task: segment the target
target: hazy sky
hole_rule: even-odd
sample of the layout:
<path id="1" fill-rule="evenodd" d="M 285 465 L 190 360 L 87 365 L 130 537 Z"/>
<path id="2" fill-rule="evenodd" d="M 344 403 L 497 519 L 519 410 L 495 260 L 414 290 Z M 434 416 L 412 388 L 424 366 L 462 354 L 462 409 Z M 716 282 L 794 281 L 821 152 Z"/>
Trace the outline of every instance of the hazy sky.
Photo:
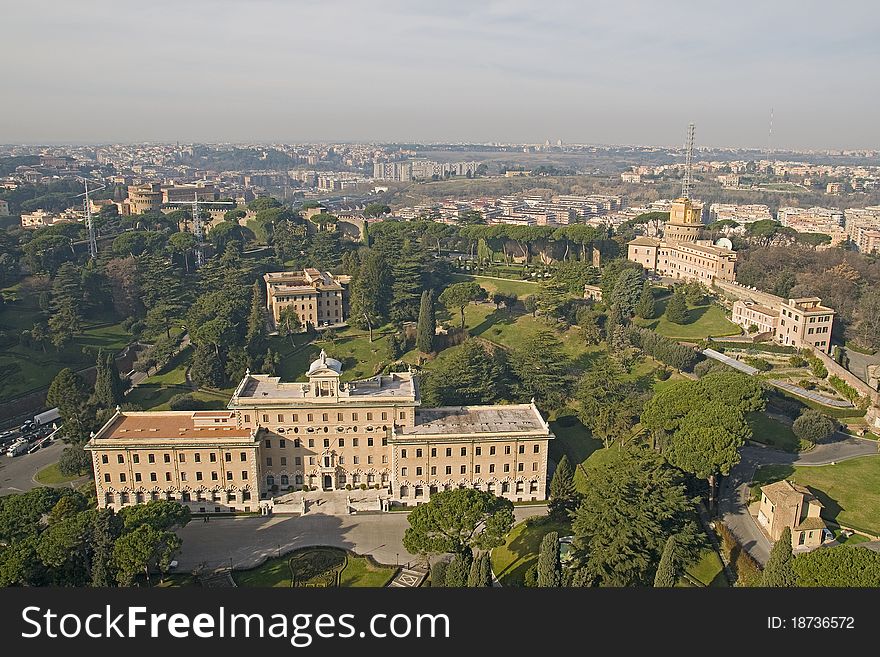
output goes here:
<path id="1" fill-rule="evenodd" d="M 880 6 L 871 0 L 855 1 L 596 1 L 322 0 L 75 0 L 0 0 L 0 142 L 269 141 L 511 141 L 681 145 L 688 121 L 697 123 L 697 145 L 768 147 L 769 110 L 774 110 L 772 147 L 831 148 L 880 147 Z"/>

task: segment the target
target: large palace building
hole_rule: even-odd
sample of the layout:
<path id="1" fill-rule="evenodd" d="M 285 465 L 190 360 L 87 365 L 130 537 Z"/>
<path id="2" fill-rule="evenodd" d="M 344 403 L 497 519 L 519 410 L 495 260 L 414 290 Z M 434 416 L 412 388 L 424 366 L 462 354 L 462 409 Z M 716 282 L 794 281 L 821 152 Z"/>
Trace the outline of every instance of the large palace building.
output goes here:
<path id="1" fill-rule="evenodd" d="M 669 221 L 665 224 L 663 240 L 642 235 L 628 243 L 628 259 L 641 264 L 648 270 L 660 276 L 678 279 L 699 281 L 709 286 L 715 279 L 730 281 L 735 280 L 736 253 L 730 249 L 712 244 L 709 240 L 699 239 L 703 228 L 700 212 L 688 198 L 682 197 L 672 202 Z"/>
<path id="2" fill-rule="evenodd" d="M 283 382 L 276 376 L 247 374 L 237 387 L 225 411 L 118 412 L 86 445 L 93 459 L 98 505 L 116 508 L 157 499 L 173 499 L 190 506 L 194 512 L 256 511 L 260 500 L 305 487 L 325 491 L 367 487 L 377 489 L 392 503 L 411 506 L 428 500 L 433 492 L 456 487 L 474 487 L 518 502 L 546 499 L 548 445 L 554 435 L 534 404 L 421 408 L 417 378 L 410 372 L 393 373 L 356 381 L 341 382 L 342 364 L 322 352 L 307 371 L 307 382 Z"/>

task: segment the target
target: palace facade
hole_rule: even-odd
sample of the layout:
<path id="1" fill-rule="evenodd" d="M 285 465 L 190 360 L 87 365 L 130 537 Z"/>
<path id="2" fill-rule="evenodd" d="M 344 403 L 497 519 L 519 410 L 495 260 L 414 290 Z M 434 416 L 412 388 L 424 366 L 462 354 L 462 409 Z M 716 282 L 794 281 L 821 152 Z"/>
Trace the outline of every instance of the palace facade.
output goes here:
<path id="1" fill-rule="evenodd" d="M 310 324 L 315 328 L 343 325 L 346 320 L 346 313 L 343 283 L 349 281 L 348 277 L 335 278 L 328 272 L 322 272 L 313 268 L 307 268 L 302 271 L 292 272 L 272 272 L 264 274 L 267 296 L 267 306 L 273 321 L 277 326 L 282 310 L 292 306 L 296 312 L 303 327 Z"/>
<path id="2" fill-rule="evenodd" d="M 523 404 L 421 408 L 417 376 L 406 371 L 346 382 L 341 380 L 342 364 L 322 352 L 306 373 L 306 382 L 284 382 L 270 375 L 247 374 L 237 387 L 225 411 L 118 412 L 86 445 L 93 459 L 98 505 L 116 508 L 157 499 L 173 499 L 190 506 L 194 512 L 256 511 L 260 500 L 306 487 L 326 491 L 356 488 L 375 488 L 392 503 L 407 506 L 427 501 L 434 492 L 457 487 L 472 487 L 516 501 L 544 500 L 547 494 L 547 454 L 553 435 L 534 403 Z"/>

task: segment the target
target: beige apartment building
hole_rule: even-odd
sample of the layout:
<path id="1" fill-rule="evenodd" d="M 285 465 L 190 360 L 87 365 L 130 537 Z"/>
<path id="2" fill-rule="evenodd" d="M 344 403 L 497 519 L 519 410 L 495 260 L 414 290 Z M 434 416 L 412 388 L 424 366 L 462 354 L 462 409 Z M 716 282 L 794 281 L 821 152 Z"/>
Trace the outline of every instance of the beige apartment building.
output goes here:
<path id="1" fill-rule="evenodd" d="M 322 491 L 372 487 L 393 504 L 412 505 L 427 501 L 433 493 L 457 487 L 472 487 L 516 501 L 543 500 L 547 494 L 547 455 L 552 432 L 534 404 L 421 408 L 418 380 L 410 371 L 345 382 L 341 380 L 342 364 L 322 352 L 306 372 L 306 382 L 283 382 L 277 377 L 248 373 L 237 387 L 225 411 L 118 412 L 86 445 L 93 457 L 99 506 L 119 507 L 159 499 L 174 499 L 189 505 L 194 512 L 255 511 L 259 500 L 308 487 Z"/>
<path id="2" fill-rule="evenodd" d="M 748 330 L 753 326 L 757 327 L 756 334 L 764 334 L 769 333 L 775 335 L 777 325 L 779 317 L 779 308 L 773 308 L 759 303 L 750 299 L 739 299 L 734 302 L 732 309 L 732 322 Z"/>
<path id="3" fill-rule="evenodd" d="M 775 339 L 779 344 L 788 345 L 798 348 L 806 347 L 816 349 L 826 353 L 830 353 L 833 322 L 836 312 L 832 309 L 821 305 L 821 298 L 815 297 L 805 297 L 803 298 L 789 299 L 781 304 L 778 323 L 775 332 Z"/>
<path id="4" fill-rule="evenodd" d="M 121 214 L 141 214 L 151 212 L 159 212 L 164 204 L 172 204 L 184 202 L 193 202 L 197 197 L 200 202 L 210 202 L 216 200 L 218 195 L 213 183 L 200 182 L 192 184 L 178 184 L 147 183 L 139 185 L 129 185 L 128 190 L 128 197 L 125 203 L 126 207 Z"/>
<path id="5" fill-rule="evenodd" d="M 267 307 L 275 324 L 279 323 L 281 312 L 288 307 L 294 307 L 303 327 L 309 324 L 317 328 L 343 325 L 346 321 L 345 310 L 345 288 L 343 284 L 349 281 L 348 277 L 335 278 L 328 272 L 322 272 L 313 268 L 307 268 L 300 272 L 271 272 L 264 275 L 267 294 Z"/>
<path id="6" fill-rule="evenodd" d="M 826 525 L 820 516 L 823 507 L 808 488 L 782 480 L 761 488 L 761 499 L 757 519 L 759 524 L 773 541 L 777 541 L 787 526 L 791 531 L 792 549 L 820 547 L 824 539 L 823 535 Z"/>

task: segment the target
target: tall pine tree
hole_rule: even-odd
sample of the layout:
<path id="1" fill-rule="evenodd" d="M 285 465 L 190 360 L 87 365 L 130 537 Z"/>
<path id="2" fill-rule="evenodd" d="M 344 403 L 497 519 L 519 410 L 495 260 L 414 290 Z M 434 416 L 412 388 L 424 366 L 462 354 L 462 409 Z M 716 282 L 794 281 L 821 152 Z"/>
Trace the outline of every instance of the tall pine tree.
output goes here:
<path id="1" fill-rule="evenodd" d="M 423 289 L 423 277 L 424 265 L 418 253 L 408 245 L 395 258 L 391 269 L 393 282 L 391 288 L 390 319 L 396 323 L 407 321 L 414 321 L 418 317 L 420 297 Z"/>
<path id="2" fill-rule="evenodd" d="M 418 350 L 424 353 L 431 353 L 434 349 L 434 341 L 436 330 L 436 318 L 433 294 L 432 290 L 426 290 L 422 292 L 417 327 L 417 333 L 416 342 Z"/>
<path id="3" fill-rule="evenodd" d="M 246 346 L 250 367 L 255 370 L 260 368 L 268 347 L 268 343 L 266 335 L 266 325 L 263 298 L 263 287 L 258 280 L 253 284 L 251 306 L 248 321 L 246 336 Z"/>
<path id="4" fill-rule="evenodd" d="M 646 282 L 643 287 L 639 300 L 635 308 L 635 315 L 644 319 L 653 319 L 656 315 L 656 306 L 653 293 L 650 284 Z"/>

